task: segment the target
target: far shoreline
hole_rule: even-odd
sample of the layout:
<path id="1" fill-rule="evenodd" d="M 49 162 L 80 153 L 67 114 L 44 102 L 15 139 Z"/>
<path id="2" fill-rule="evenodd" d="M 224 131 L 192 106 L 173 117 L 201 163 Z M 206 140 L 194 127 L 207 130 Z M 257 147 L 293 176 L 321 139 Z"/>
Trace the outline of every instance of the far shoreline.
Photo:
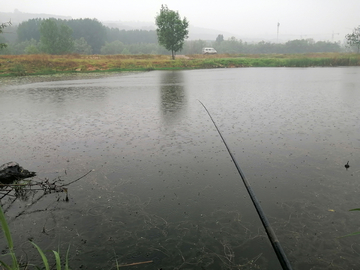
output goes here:
<path id="1" fill-rule="evenodd" d="M 255 55 L 241 54 L 192 55 L 177 55 L 175 60 L 171 60 L 171 56 L 167 55 L 81 55 L 77 54 L 63 55 L 49 55 L 45 54 L 31 55 L 0 55 L 0 78 L 13 77 L 20 77 L 52 75 L 55 77 L 67 77 L 72 78 L 82 74 L 86 77 L 110 76 L 115 73 L 134 72 L 140 72 L 156 70 L 177 70 L 200 69 L 227 68 L 266 67 L 327 67 L 350 66 L 360 66 L 360 54 L 348 53 L 311 53 L 307 54 L 259 54 Z"/>

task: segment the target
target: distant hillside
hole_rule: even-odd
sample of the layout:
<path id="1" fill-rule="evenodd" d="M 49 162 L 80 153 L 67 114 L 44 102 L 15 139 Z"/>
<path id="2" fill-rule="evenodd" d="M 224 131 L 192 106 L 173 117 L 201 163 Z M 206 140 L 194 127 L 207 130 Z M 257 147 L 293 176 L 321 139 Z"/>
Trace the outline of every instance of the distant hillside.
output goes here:
<path id="1" fill-rule="evenodd" d="M 221 34 L 227 39 L 233 36 L 238 37 L 234 34 L 227 32 L 219 30 L 210 29 L 197 27 L 190 24 L 189 29 L 189 40 L 210 40 L 214 41 L 219 34 Z M 103 21 L 105 22 L 101 22 L 106 26 L 113 28 L 118 28 L 121 30 L 134 30 L 138 29 L 145 30 L 155 30 L 156 28 L 155 24 L 150 22 L 134 22 L 112 21 Z"/>
<path id="2" fill-rule="evenodd" d="M 41 13 L 37 14 L 33 13 L 25 13 L 20 11 L 16 9 L 14 12 L 0 12 L 0 23 L 2 23 L 10 20 L 14 26 L 20 24 L 21 22 L 36 18 L 40 18 L 44 19 L 49 18 L 53 18 L 66 20 L 70 20 L 73 18 L 70 16 L 64 16 L 52 14 L 47 14 Z M 190 25 L 189 30 L 189 40 L 215 40 L 218 35 L 222 34 L 226 40 L 227 39 L 233 36 L 240 39 L 237 35 L 223 31 L 211 29 L 202 28 Z M 114 28 L 118 28 L 121 30 L 137 30 L 135 29 L 144 30 L 155 30 L 156 28 L 154 22 L 140 22 L 132 21 L 134 22 L 112 21 L 105 21 L 101 22 L 106 26 Z"/>
<path id="3" fill-rule="evenodd" d="M 215 41 L 217 37 L 219 34 L 224 36 L 224 39 L 228 40 L 226 39 L 233 37 L 240 38 L 238 35 L 231 33 L 219 30 L 210 29 L 197 27 L 190 25 L 189 30 L 189 40 L 197 40 L 201 39 L 202 40 L 206 40 Z"/>
<path id="4" fill-rule="evenodd" d="M 155 24 L 150 22 L 133 22 L 113 21 L 102 21 L 103 24 L 111 28 L 117 28 L 121 30 L 155 30 Z"/>
<path id="5" fill-rule="evenodd" d="M 15 10 L 15 11 L 11 13 L 12 12 L 0 12 L 0 23 L 3 23 L 11 20 L 11 21 L 13 25 L 17 25 L 24 21 L 26 21 L 30 19 L 39 18 L 45 19 L 48 18 L 52 18 L 68 20 L 72 19 L 72 17 L 68 16 L 64 16 L 49 14 L 45 14 L 41 13 L 37 14 L 33 13 L 24 13 L 16 9 Z"/>
<path id="6" fill-rule="evenodd" d="M 331 40 L 344 41 L 338 36 L 334 37 L 334 35 L 338 35 L 338 33 L 329 34 L 320 36 L 321 35 L 309 35 L 305 38 L 301 35 L 287 34 L 281 34 L 277 40 L 277 35 L 273 34 L 258 36 L 256 34 L 249 36 L 239 35 L 242 33 L 236 34 L 220 30 L 203 28 L 190 25 L 189 30 L 189 40 L 197 40 L 214 41 L 219 34 L 223 35 L 225 40 L 234 37 L 237 39 L 248 42 L 258 42 L 262 41 L 278 43 L 284 43 L 288 40 L 311 38 L 315 40 L 324 40 L 328 41 Z M 15 9 L 14 12 L 0 12 L 0 24 L 11 20 L 14 27 L 24 21 L 31 19 L 42 18 L 40 19 L 53 18 L 67 20 L 74 19 L 70 16 L 64 16 L 60 15 L 39 13 L 40 14 L 30 13 L 25 13 Z M 124 21 L 102 21 L 101 23 L 111 28 L 117 28 L 120 30 L 155 30 L 156 28 L 154 22 Z M 12 40 L 9 36 L 8 40 Z"/>

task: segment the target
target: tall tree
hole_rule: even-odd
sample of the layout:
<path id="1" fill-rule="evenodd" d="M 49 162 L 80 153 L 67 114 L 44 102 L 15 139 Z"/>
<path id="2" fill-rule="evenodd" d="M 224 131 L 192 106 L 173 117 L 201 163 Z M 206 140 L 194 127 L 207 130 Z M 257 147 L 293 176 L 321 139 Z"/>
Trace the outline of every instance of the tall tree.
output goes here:
<path id="1" fill-rule="evenodd" d="M 216 42 L 220 42 L 219 43 L 225 40 L 224 39 L 224 38 L 222 34 L 219 34 L 216 39 Z"/>
<path id="2" fill-rule="evenodd" d="M 30 19 L 27 21 L 21 22 L 18 27 L 17 30 L 18 41 L 21 42 L 28 40 L 35 39 L 36 41 L 40 41 L 40 26 L 43 20 L 41 18 L 37 18 L 35 19 Z"/>
<path id="3" fill-rule="evenodd" d="M 87 43 L 91 46 L 93 53 L 97 54 L 100 53 L 101 47 L 105 45 L 106 37 L 106 27 L 100 22 L 96 19 L 84 18 L 86 19 L 77 19 L 73 20 L 65 21 L 66 25 L 73 29 L 73 39 L 79 39 L 83 37 Z"/>
<path id="4" fill-rule="evenodd" d="M 74 53 L 83 54 L 92 54 L 92 48 L 86 41 L 82 36 L 80 39 L 76 39 L 74 42 Z"/>
<path id="5" fill-rule="evenodd" d="M 112 42 L 118 40 L 124 43 L 125 44 L 148 43 L 157 43 L 157 35 L 155 30 L 121 30 L 118 28 L 112 28 L 106 27 L 107 38 L 107 42 L 111 43 Z"/>
<path id="6" fill-rule="evenodd" d="M 107 43 L 101 48 L 101 53 L 104 54 L 121 54 L 125 47 L 123 43 L 120 41 L 114 41 L 110 43 L 105 42 Z"/>
<path id="7" fill-rule="evenodd" d="M 357 47 L 357 53 L 359 53 L 360 51 L 360 26 L 358 26 L 358 27 L 354 29 L 352 34 L 350 34 L 346 35 L 347 43 L 351 46 L 353 46 Z"/>
<path id="8" fill-rule="evenodd" d="M 4 28 L 11 25 L 11 22 L 6 22 L 8 23 L 4 23 L 0 24 L 0 33 L 2 33 Z M 6 43 L 0 43 L 0 49 L 4 48 L 8 45 Z"/>
<path id="9" fill-rule="evenodd" d="M 73 30 L 68 26 L 63 24 L 59 27 L 54 19 L 46 19 L 41 23 L 40 27 L 41 39 L 40 38 L 42 49 L 43 51 L 50 54 L 63 54 L 72 52 L 73 48 L 73 41 L 72 34 Z"/>
<path id="10" fill-rule="evenodd" d="M 179 13 L 168 9 L 167 5 L 162 5 L 161 7 L 160 14 L 156 18 L 156 24 L 158 28 L 156 30 L 158 36 L 158 40 L 159 44 L 163 46 L 172 53 L 172 59 L 175 59 L 175 53 L 183 48 L 185 38 L 188 38 L 188 29 L 189 23 L 185 17 L 181 20 Z"/>
<path id="11" fill-rule="evenodd" d="M 201 54 L 203 48 L 206 47 L 207 47 L 207 42 L 203 40 L 189 40 L 191 41 L 187 41 L 184 43 L 184 47 L 183 50 L 184 54 Z"/>

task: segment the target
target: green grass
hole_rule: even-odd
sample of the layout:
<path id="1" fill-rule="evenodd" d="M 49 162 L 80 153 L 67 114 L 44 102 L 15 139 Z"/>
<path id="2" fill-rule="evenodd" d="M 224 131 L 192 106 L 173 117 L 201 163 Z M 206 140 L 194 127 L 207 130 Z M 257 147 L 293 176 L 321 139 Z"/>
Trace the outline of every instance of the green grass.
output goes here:
<path id="1" fill-rule="evenodd" d="M 359 235 L 360 233 L 360 232 L 355 232 L 339 237 L 340 238 L 351 236 Z M 351 209 L 348 211 L 360 211 L 360 208 L 356 208 L 355 209 Z"/>
<path id="2" fill-rule="evenodd" d="M 31 242 L 35 247 L 39 253 L 43 261 L 43 264 L 45 268 L 45 270 L 50 270 L 50 265 L 49 267 L 48 259 L 44 253 L 39 246 L 32 242 Z M 53 249 L 53 251 L 55 258 L 56 266 L 56 270 L 62 270 L 61 263 L 60 252 L 58 251 L 54 251 Z M 64 270 L 69 270 L 68 258 L 70 247 L 69 247 L 67 251 L 65 261 L 65 265 Z"/>
<path id="3" fill-rule="evenodd" d="M 6 221 L 2 208 L 0 204 L 0 221 L 2 229 L 3 229 L 4 235 L 7 241 L 9 250 L 9 254 L 7 255 L 10 255 L 12 259 L 12 265 L 10 266 L 8 265 L 4 262 L 0 260 L 0 265 L 2 265 L 5 269 L 10 270 L 12 270 L 19 269 L 19 265 L 14 251 L 14 246 L 10 230 Z"/>
<path id="4" fill-rule="evenodd" d="M 173 70 L 176 69 L 197 69 L 220 68 L 253 67 L 285 67 L 348 66 L 360 66 L 360 54 L 336 53 L 314 53 L 310 54 L 258 54 L 254 55 L 244 54 L 193 55 L 182 56 L 172 61 L 168 55 L 94 55 L 90 56 L 86 55 L 8 55 L 0 56 L 0 76 L 48 75 L 46 74 L 67 73 L 109 72 L 162 70 L 167 69 Z"/>
<path id="5" fill-rule="evenodd" d="M 15 251 L 14 250 L 14 246 L 12 238 L 9 227 L 2 209 L 1 204 L 0 207 L 0 223 L 9 248 L 9 253 L 4 255 L 8 255 L 11 256 L 12 264 L 10 265 L 5 263 L 4 261 L 0 260 L 0 266 L 1 266 L 6 270 L 18 270 L 22 269 L 16 257 Z M 46 270 L 50 270 L 49 261 L 45 254 L 41 249 L 39 246 L 32 242 L 31 242 L 35 247 L 39 253 L 43 261 L 43 264 Z M 62 270 L 62 265 L 61 261 L 60 252 L 59 251 L 55 251 L 53 250 L 56 266 L 56 270 Z M 70 247 L 69 247 L 66 254 L 64 270 L 70 270 L 69 266 L 68 259 Z M 40 269 L 40 268 L 36 266 L 36 268 Z M 26 267 L 23 268 L 26 269 Z"/>

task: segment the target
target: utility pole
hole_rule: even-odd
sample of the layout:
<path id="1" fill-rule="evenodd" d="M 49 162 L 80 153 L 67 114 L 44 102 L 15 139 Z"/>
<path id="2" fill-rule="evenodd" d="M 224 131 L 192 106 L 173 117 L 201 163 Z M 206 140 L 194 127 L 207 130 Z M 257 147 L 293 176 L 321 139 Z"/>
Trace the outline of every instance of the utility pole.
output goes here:
<path id="1" fill-rule="evenodd" d="M 278 21 L 277 26 L 277 41 L 278 43 L 279 31 L 280 24 Z"/>

